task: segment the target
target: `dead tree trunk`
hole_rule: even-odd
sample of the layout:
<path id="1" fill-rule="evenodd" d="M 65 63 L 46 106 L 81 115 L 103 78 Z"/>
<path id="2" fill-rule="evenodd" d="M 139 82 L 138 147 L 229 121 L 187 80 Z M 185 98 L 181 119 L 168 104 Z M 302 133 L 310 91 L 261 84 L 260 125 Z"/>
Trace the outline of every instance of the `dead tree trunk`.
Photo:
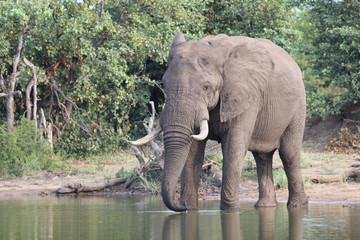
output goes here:
<path id="1" fill-rule="evenodd" d="M 27 66 L 31 69 L 32 75 L 32 77 L 28 84 L 26 91 L 26 99 L 27 115 L 27 119 L 29 120 L 32 118 L 34 120 L 35 124 L 36 127 L 37 125 L 37 78 L 36 74 L 35 67 L 30 61 L 25 58 L 27 57 L 23 57 L 23 60 L 26 66 Z M 30 98 L 31 87 L 33 90 L 33 102 L 31 105 L 31 96 Z M 31 107 L 32 104 L 32 109 Z"/>
<path id="2" fill-rule="evenodd" d="M 64 186 L 60 188 L 55 192 L 58 194 L 66 194 L 75 193 L 77 194 L 81 192 L 91 192 L 105 190 L 103 189 L 107 188 L 122 184 L 128 179 L 124 178 L 115 178 L 117 179 L 107 180 L 106 181 L 99 183 L 81 183 L 69 184 Z"/>
<path id="3" fill-rule="evenodd" d="M 19 35 L 17 49 L 13 65 L 13 72 L 12 72 L 8 86 L 7 92 L 5 95 L 1 95 L 7 97 L 6 105 L 7 119 L 7 131 L 10 132 L 12 131 L 14 123 L 14 96 L 22 93 L 19 91 L 15 91 L 16 78 L 20 73 L 21 72 L 17 72 L 17 67 L 19 62 L 20 56 L 21 51 L 23 43 L 23 37 L 25 33 L 29 27 L 28 25 L 24 25 Z"/>
<path id="4" fill-rule="evenodd" d="M 43 109 L 41 107 L 40 111 L 40 115 L 39 126 L 38 125 L 39 130 L 43 130 L 43 132 L 40 136 L 42 140 L 42 137 L 44 137 L 46 145 L 47 144 L 50 145 L 51 148 L 53 148 L 53 144 L 52 137 L 53 137 L 52 130 L 52 124 L 49 122 L 47 122 L 45 117 Z"/>
<path id="5" fill-rule="evenodd" d="M 31 120 L 32 114 L 32 110 L 31 95 L 30 97 L 31 93 L 31 89 L 33 88 L 34 83 L 34 79 L 32 77 L 27 85 L 26 92 L 26 116 L 27 120 Z"/>

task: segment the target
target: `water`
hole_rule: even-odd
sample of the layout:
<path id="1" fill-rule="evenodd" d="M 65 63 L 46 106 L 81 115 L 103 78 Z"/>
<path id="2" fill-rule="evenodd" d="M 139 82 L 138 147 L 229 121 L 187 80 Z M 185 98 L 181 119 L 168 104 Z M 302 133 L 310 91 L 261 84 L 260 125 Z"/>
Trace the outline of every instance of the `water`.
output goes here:
<path id="1" fill-rule="evenodd" d="M 308 208 L 288 209 L 285 203 L 280 203 L 278 208 L 253 209 L 254 202 L 241 202 L 241 212 L 219 212 L 219 201 L 200 201 L 200 210 L 196 212 L 178 213 L 167 210 L 159 197 L 147 196 L 122 196 L 60 197 L 14 198 L 0 199 L 0 240 L 21 240 L 62 239 L 66 240 L 85 239 L 89 240 L 94 239 L 169 239 L 173 240 L 182 239 L 186 240 L 197 239 L 215 240 L 224 239 L 360 239 L 360 205 L 354 205 L 349 208 L 339 204 L 330 204 L 310 203 Z"/>

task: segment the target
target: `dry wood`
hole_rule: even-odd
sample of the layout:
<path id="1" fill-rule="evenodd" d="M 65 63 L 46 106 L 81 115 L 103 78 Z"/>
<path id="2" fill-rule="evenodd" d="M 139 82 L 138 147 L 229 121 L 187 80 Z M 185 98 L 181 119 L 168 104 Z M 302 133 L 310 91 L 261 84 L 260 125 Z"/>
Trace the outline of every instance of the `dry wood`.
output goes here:
<path id="1" fill-rule="evenodd" d="M 117 179 L 107 180 L 105 182 L 97 183 L 81 183 L 69 184 L 64 186 L 60 188 L 55 192 L 58 194 L 62 194 L 77 193 L 75 194 L 82 192 L 91 192 L 105 190 L 103 189 L 107 188 L 122 184 L 126 182 L 127 178 L 115 178 Z"/>
<path id="2" fill-rule="evenodd" d="M 7 89 L 5 88 L 4 79 L 3 75 L 1 73 L 0 76 L 0 85 L 1 89 L 3 92 L 3 94 L 7 94 Z"/>
<path id="3" fill-rule="evenodd" d="M 309 180 L 314 183 L 327 183 L 340 182 L 341 180 L 341 176 L 337 175 L 313 175 L 311 176 L 303 176 L 304 181 L 305 180 Z"/>
<path id="4" fill-rule="evenodd" d="M 150 116 L 148 125 L 144 124 L 143 125 L 149 135 L 152 131 L 154 127 L 155 113 L 156 113 L 154 103 L 155 102 L 151 101 L 149 102 L 152 108 L 152 111 L 151 116 Z M 153 140 L 151 140 L 150 143 L 156 157 L 156 159 L 160 158 L 161 152 L 159 147 L 157 143 Z"/>
<path id="5" fill-rule="evenodd" d="M 52 130 L 52 124 L 46 121 L 46 120 L 43 109 L 41 107 L 40 112 L 40 118 L 38 127 L 40 130 L 44 129 L 43 135 L 42 134 L 41 137 L 42 139 L 42 135 L 46 140 L 46 142 L 45 143 L 50 145 L 51 148 L 53 148 L 53 144 L 52 137 L 53 139 Z"/>
<path id="6" fill-rule="evenodd" d="M 352 167 L 347 171 L 340 175 L 314 175 L 306 176 L 308 175 L 303 176 L 304 181 L 305 180 L 309 180 L 314 183 L 329 183 L 340 182 L 345 181 L 352 178 L 356 178 L 360 173 L 359 169 L 357 168 Z"/>
<path id="7" fill-rule="evenodd" d="M 360 171 L 358 167 L 351 167 L 353 168 L 349 168 L 351 169 L 347 171 L 344 175 L 344 179 L 355 178 L 356 178 L 360 175 Z"/>
<path id="8" fill-rule="evenodd" d="M 27 117 L 28 120 L 29 118 L 30 120 L 31 116 L 35 123 L 35 126 L 37 126 L 37 78 L 35 69 L 35 65 L 30 62 L 24 55 L 23 58 L 22 58 L 26 66 L 30 68 L 32 73 L 32 77 L 27 87 L 26 94 L 26 104 L 28 112 Z M 30 95 L 31 87 L 33 90 L 33 105 L 32 103 L 33 108 L 31 112 Z"/>
<path id="9" fill-rule="evenodd" d="M 32 109 L 31 98 L 30 93 L 31 95 L 31 90 L 33 87 L 34 83 L 34 79 L 32 78 L 31 78 L 27 85 L 25 99 L 26 97 L 26 107 L 27 111 L 26 116 L 27 120 L 31 120 L 32 114 Z"/>

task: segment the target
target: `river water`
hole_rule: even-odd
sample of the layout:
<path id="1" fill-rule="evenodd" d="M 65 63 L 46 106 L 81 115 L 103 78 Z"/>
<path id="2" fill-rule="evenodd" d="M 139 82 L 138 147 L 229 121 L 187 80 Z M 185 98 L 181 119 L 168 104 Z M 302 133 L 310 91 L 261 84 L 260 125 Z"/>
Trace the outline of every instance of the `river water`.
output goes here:
<path id="1" fill-rule="evenodd" d="M 241 202 L 241 210 L 237 212 L 225 212 L 219 211 L 219 200 L 200 201 L 199 211 L 180 213 L 169 211 L 159 197 L 145 196 L 116 195 L 118 196 L 61 197 L 10 198 L 0 200 L 0 240 L 45 240 L 59 239 L 70 240 L 85 239 L 90 240 L 109 239 L 146 239 L 169 239 L 174 240 L 181 239 L 185 240 L 198 239 L 210 240 L 229 239 L 344 239 L 360 239 L 360 204 L 353 205 L 310 203 L 308 208 L 300 208 L 288 209 L 285 203 L 279 203 L 278 208 L 253 209 L 254 202 Z"/>

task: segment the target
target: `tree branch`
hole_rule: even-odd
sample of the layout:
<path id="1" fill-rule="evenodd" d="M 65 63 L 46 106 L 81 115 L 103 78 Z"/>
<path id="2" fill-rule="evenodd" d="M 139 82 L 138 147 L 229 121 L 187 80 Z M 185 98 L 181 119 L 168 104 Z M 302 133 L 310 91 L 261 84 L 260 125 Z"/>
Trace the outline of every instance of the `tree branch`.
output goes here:
<path id="1" fill-rule="evenodd" d="M 95 127 L 101 131 L 102 131 L 102 129 L 99 125 L 92 121 L 87 112 L 84 110 L 78 107 L 74 101 L 65 96 L 64 92 L 59 88 L 57 86 L 56 82 L 53 77 L 49 80 L 51 81 L 51 85 L 52 91 L 55 96 L 57 103 L 60 108 L 62 112 L 68 120 L 69 121 L 77 126 L 90 136 L 92 141 L 93 141 L 93 135 L 90 128 L 86 127 L 86 125 L 83 118 L 85 116 L 89 122 L 91 122 Z M 60 97 L 72 105 L 75 109 L 75 113 L 80 122 L 80 124 L 76 121 L 70 116 L 70 113 L 64 103 L 61 102 Z M 57 134 L 59 138 L 59 135 L 60 131 L 54 124 L 53 127 L 57 130 L 58 134 Z"/>
<path id="2" fill-rule="evenodd" d="M 26 106 L 28 111 L 27 114 L 27 119 L 29 120 L 31 119 L 31 115 L 33 115 L 32 117 L 35 122 L 35 126 L 37 126 L 37 116 L 36 118 L 37 112 L 37 78 L 36 74 L 35 67 L 29 60 L 28 61 L 24 55 L 22 58 L 26 66 L 30 68 L 32 73 L 32 77 L 31 80 L 30 80 L 26 90 Z M 31 87 L 33 88 L 33 110 L 31 111 L 30 95 Z"/>
<path id="3" fill-rule="evenodd" d="M 15 82 L 17 75 L 18 77 L 17 68 L 23 43 L 23 37 L 25 33 L 29 28 L 29 26 L 28 25 L 24 25 L 20 33 L 18 40 L 18 44 L 16 53 L 13 65 L 13 71 L 9 84 L 8 90 L 9 92 L 13 92 L 14 91 L 16 80 Z"/>
<path id="4" fill-rule="evenodd" d="M 23 37 L 25 33 L 29 27 L 28 25 L 24 25 L 19 35 L 17 49 L 13 65 L 13 72 L 10 79 L 8 86 L 8 92 L 6 104 L 7 122 L 7 132 L 11 132 L 13 128 L 14 122 L 14 95 L 21 93 L 22 92 L 18 91 L 14 92 L 16 82 L 16 78 L 19 74 L 21 72 L 17 72 L 17 67 L 19 62 L 20 56 L 21 51 L 23 43 Z"/>
<path id="5" fill-rule="evenodd" d="M 31 78 L 27 85 L 26 92 L 26 107 L 27 111 L 26 116 L 27 120 L 30 120 L 32 115 L 31 98 L 30 96 L 31 90 L 34 84 L 34 80 L 35 79 Z"/>
<path id="6" fill-rule="evenodd" d="M 5 82 L 2 74 L 0 74 L 0 85 L 1 89 L 3 92 L 3 93 L 7 94 L 7 89 L 5 87 L 4 81 Z"/>
<path id="7" fill-rule="evenodd" d="M 104 1 L 102 0 L 100 3 L 100 11 L 99 18 L 102 18 L 103 13 Z"/>
<path id="8" fill-rule="evenodd" d="M 143 125 L 149 135 L 153 129 L 154 125 L 155 113 L 156 113 L 154 103 L 153 101 L 148 102 L 150 103 L 152 110 L 151 116 L 150 116 L 148 125 L 147 125 L 144 123 Z M 152 140 L 153 141 L 150 141 L 151 146 L 154 151 L 154 153 L 156 157 L 156 159 L 160 159 L 159 158 L 161 154 L 160 149 L 156 142 Z"/>

